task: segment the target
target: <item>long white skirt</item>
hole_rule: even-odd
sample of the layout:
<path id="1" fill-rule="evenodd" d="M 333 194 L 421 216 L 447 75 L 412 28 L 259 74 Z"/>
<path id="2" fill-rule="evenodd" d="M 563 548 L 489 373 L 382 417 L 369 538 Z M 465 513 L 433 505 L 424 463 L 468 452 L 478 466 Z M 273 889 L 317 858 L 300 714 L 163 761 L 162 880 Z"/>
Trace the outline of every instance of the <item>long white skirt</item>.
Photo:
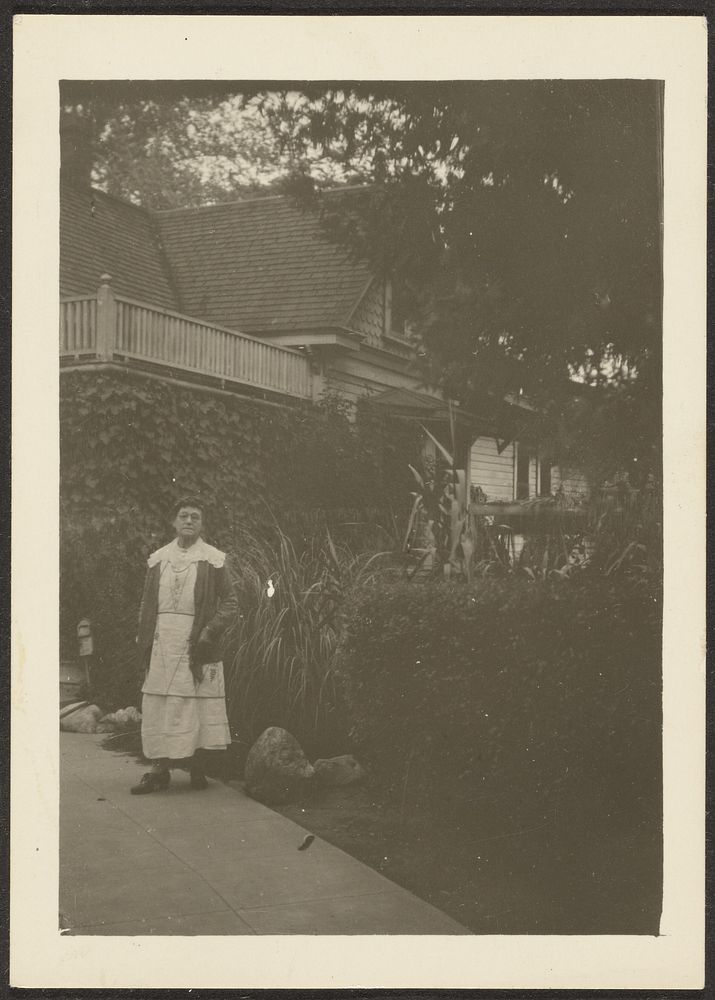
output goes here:
<path id="1" fill-rule="evenodd" d="M 149 670 L 143 687 L 142 716 L 142 743 L 144 756 L 149 759 L 168 758 L 175 760 L 190 758 L 197 749 L 215 750 L 224 749 L 232 742 L 226 713 L 223 664 L 219 662 L 204 665 L 202 681 L 196 683 L 189 666 L 188 640 L 193 623 L 193 615 L 162 613 L 158 616 Z"/>

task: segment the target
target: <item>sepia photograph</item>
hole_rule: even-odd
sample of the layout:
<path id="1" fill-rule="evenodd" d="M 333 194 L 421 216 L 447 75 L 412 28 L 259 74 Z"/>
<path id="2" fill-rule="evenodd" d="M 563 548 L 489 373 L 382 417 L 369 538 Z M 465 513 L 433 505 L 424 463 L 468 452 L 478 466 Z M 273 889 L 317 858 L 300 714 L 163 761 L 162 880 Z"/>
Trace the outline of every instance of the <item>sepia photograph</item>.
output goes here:
<path id="1" fill-rule="evenodd" d="M 15 22 L 13 305 L 14 309 L 12 985 L 84 988 L 696 988 L 703 976 L 705 139 L 705 39 L 699 18 L 21 16 Z"/>
<path id="2" fill-rule="evenodd" d="M 60 691 L 61 767 L 60 924 L 69 934 L 658 934 L 662 892 L 661 665 L 662 549 L 662 83 L 645 80 L 443 82 L 62 82 L 60 90 Z"/>

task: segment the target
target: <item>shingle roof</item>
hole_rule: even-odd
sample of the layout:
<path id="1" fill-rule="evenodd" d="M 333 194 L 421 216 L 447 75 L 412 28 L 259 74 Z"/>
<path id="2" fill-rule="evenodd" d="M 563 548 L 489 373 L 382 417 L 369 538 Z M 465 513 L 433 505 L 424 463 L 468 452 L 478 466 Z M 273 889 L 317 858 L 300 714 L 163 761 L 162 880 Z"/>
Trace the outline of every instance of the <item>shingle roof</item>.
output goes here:
<path id="1" fill-rule="evenodd" d="M 118 294 L 169 309 L 177 309 L 179 304 L 172 287 L 159 242 L 158 231 L 148 213 L 142 209 L 93 189 L 81 189 L 63 183 L 61 195 L 60 230 L 60 294 L 67 296 L 93 293 L 98 289 L 101 273 L 108 272 L 112 278 L 112 286 Z"/>
<path id="2" fill-rule="evenodd" d="M 258 335 L 282 331 L 313 330 L 345 325 L 371 279 L 367 265 L 351 259 L 347 251 L 327 238 L 316 213 L 301 209 L 292 198 L 281 196 L 252 199 L 201 208 L 151 212 L 95 190 L 80 190 L 65 183 L 62 190 L 61 211 L 60 288 L 63 295 L 94 293 L 105 270 L 112 276 L 112 286 L 118 294 L 208 320 L 222 326 Z"/>
<path id="3" fill-rule="evenodd" d="M 347 251 L 326 238 L 316 213 L 301 210 L 291 197 L 280 196 L 247 200 L 196 209 L 153 212 L 176 285 L 180 292 L 181 310 L 227 327 L 258 334 L 281 331 L 323 328 L 346 324 L 371 278 L 367 265 L 350 259 Z"/>

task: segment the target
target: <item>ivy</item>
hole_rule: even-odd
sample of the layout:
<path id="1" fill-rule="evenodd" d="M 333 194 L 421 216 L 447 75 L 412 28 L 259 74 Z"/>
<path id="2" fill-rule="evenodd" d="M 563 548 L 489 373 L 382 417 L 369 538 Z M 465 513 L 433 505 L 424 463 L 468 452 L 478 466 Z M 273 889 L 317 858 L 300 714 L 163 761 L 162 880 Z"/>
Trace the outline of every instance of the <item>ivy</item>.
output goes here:
<path id="1" fill-rule="evenodd" d="M 130 372 L 98 373 L 90 370 L 64 373 L 60 385 L 61 513 L 61 652 L 64 657 L 76 656 L 75 623 L 84 616 L 93 622 L 97 655 L 95 697 L 108 704 L 136 702 L 138 695 L 132 646 L 147 554 L 174 537 L 169 515 L 174 501 L 185 494 L 198 494 L 206 504 L 207 541 L 236 552 L 240 531 L 276 520 L 299 529 L 320 514 L 330 523 L 366 519 L 377 511 L 399 511 L 407 502 L 406 468 L 414 445 L 414 432 L 392 426 L 382 417 L 363 412 L 357 422 L 349 421 L 342 401 L 327 397 L 323 404 L 280 408 L 142 377 Z"/>

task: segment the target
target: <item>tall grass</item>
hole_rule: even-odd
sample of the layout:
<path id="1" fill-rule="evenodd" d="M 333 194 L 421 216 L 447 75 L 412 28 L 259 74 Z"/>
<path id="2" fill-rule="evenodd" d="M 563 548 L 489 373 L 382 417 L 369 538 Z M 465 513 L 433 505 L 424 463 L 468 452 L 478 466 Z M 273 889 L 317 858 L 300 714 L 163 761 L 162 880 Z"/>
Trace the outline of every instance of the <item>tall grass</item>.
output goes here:
<path id="1" fill-rule="evenodd" d="M 662 494 L 656 482 L 649 482 L 641 489 L 633 489 L 625 480 L 600 490 L 590 501 L 588 533 L 593 542 L 593 562 L 604 575 L 625 574 L 633 576 L 662 576 L 663 564 L 662 539 Z"/>
<path id="2" fill-rule="evenodd" d="M 230 721 L 239 739 L 250 743 L 266 726 L 275 725 L 290 729 L 299 738 L 313 743 L 331 737 L 339 725 L 336 714 L 333 662 L 339 636 L 342 610 L 348 591 L 383 569 L 389 558 L 380 554 L 355 554 L 347 545 L 336 543 L 327 528 L 295 541 L 277 525 L 263 536 L 246 531 L 239 536 L 232 560 L 239 599 L 239 614 L 226 635 L 224 661 L 227 667 L 227 698 Z"/>

